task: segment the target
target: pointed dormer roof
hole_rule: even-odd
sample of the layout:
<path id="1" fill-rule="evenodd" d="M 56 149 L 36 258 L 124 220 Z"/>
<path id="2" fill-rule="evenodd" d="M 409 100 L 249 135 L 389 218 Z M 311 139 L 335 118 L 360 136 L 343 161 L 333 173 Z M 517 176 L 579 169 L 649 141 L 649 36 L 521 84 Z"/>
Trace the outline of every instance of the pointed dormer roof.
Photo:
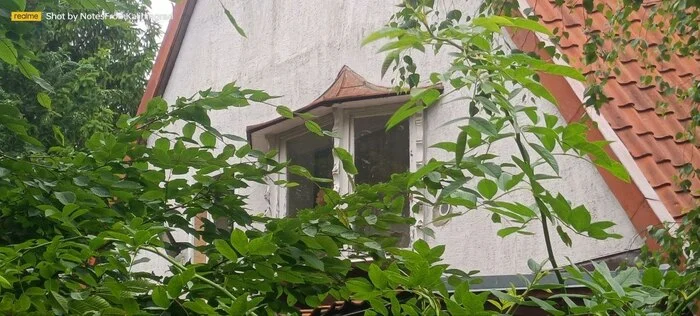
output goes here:
<path id="1" fill-rule="evenodd" d="M 324 93 L 309 105 L 335 103 L 368 98 L 383 97 L 397 94 L 395 89 L 376 85 L 369 82 L 346 65 L 343 65 L 335 80 Z"/>
<path id="2" fill-rule="evenodd" d="M 318 108 L 331 106 L 338 103 L 391 97 L 407 94 L 408 91 L 402 91 L 389 87 L 380 86 L 369 82 L 346 65 L 344 65 L 339 72 L 334 81 L 319 97 L 309 104 L 294 111 L 296 114 L 307 113 Z M 290 120 L 283 117 L 278 118 L 259 124 L 248 126 L 247 131 L 249 142 L 252 134 L 277 124 Z M 442 91 L 443 89 L 442 85 L 429 86 Z"/>

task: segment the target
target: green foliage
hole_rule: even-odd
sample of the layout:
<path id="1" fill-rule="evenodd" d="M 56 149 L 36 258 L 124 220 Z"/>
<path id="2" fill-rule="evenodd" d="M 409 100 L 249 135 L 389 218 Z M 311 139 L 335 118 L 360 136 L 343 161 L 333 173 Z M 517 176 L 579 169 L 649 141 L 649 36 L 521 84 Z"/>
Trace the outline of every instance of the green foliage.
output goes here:
<path id="1" fill-rule="evenodd" d="M 570 232 L 601 239 L 618 237 L 610 231 L 612 223 L 594 220 L 587 209 L 545 189 L 543 182 L 560 177 L 556 157 L 562 153 L 586 158 L 626 180 L 625 170 L 602 150 L 606 143 L 588 141 L 586 124 L 557 125 L 557 118 L 527 104 L 539 98 L 552 99 L 538 80 L 537 71 L 580 78 L 575 69 L 551 66 L 530 56 L 506 51 L 494 41 L 504 26 L 543 31 L 533 21 L 488 15 L 462 23 L 462 12 L 452 10 L 444 15 L 432 9 L 432 1 L 406 1 L 385 30 L 370 36 L 368 41 L 388 39 L 381 51 L 386 51 L 399 76 L 399 83 L 414 87 L 421 81 L 407 52 L 449 46 L 454 59 L 450 71 L 430 75 L 431 82 L 472 93 L 464 104 L 465 116 L 450 123 L 460 123 L 458 140 L 435 146 L 456 154 L 450 161 L 431 160 L 414 173 L 394 174 L 388 182 L 354 187 L 353 193 L 343 194 L 322 187 L 325 203 L 284 219 L 251 214 L 245 190 L 253 184 L 270 184 L 270 178 L 287 171 L 315 182 L 328 182 L 300 166 L 274 161 L 275 153 L 255 150 L 239 136 L 223 134 L 211 125 L 210 112 L 262 103 L 274 98 L 265 92 L 229 84 L 219 91 L 205 90 L 190 98 L 181 97 L 171 104 L 160 98 L 152 99 L 141 116 L 121 115 L 112 130 L 94 132 L 80 145 L 73 147 L 66 141 L 45 150 L 13 98 L 1 98 L 0 124 L 36 151 L 0 156 L 0 312 L 4 314 L 95 315 L 197 314 L 260 315 L 297 314 L 300 307 L 317 307 L 326 299 L 367 301 L 366 315 L 472 315 L 513 314 L 521 306 L 536 306 L 551 314 L 642 315 L 667 312 L 681 313 L 697 295 L 697 267 L 691 263 L 686 272 L 678 272 L 683 257 L 697 255 L 697 213 L 681 228 L 688 233 L 663 239 L 666 231 L 654 234 L 671 248 L 672 271 L 653 266 L 612 271 L 602 264 L 587 272 L 573 265 L 562 268 L 555 263 L 548 228 L 554 224 L 562 241 L 571 246 Z M 531 223 L 541 224 L 550 259 L 526 263 L 533 273 L 524 290 L 473 291 L 477 273 L 455 270 L 440 262 L 446 247 L 416 240 L 410 248 L 398 248 L 392 225 L 415 223 L 402 215 L 408 196 L 414 202 L 436 207 L 445 204 L 471 211 L 488 212 L 495 223 L 508 222 L 497 235 L 528 234 Z M 412 89 L 409 100 L 387 123 L 388 129 L 437 102 L 442 97 L 436 89 Z M 46 109 L 60 104 L 32 67 L 21 72 L 46 89 L 30 99 Z M 169 261 L 170 275 L 137 272 L 136 266 L 151 259 L 144 253 Z M 591 294 L 530 295 L 564 288 L 564 281 L 575 282 L 589 289 Z M 340 148 L 333 149 L 348 175 L 358 173 L 350 153 Z M 495 142 L 511 142 L 519 154 L 501 158 L 489 149 Z M 179 229 L 204 242 L 196 245 L 174 242 L 171 235 Z M 180 262 L 177 255 L 187 250 L 203 254 L 206 262 Z M 310 132 L 323 136 L 330 135 L 308 116 L 300 114 Z M 528 190 L 529 201 L 511 201 L 504 198 L 516 190 Z M 200 215 L 204 212 L 233 224 L 223 227 Z M 280 116 L 295 116 L 287 107 L 275 106 Z M 554 272 L 559 280 L 557 284 L 544 283 L 545 277 Z M 4 56 L 2 67 L 13 66 L 14 59 Z M 195 228 L 191 222 L 197 216 L 204 224 Z M 16 64 L 34 59 L 21 55 Z M 77 90 L 66 95 L 79 96 L 86 91 Z M 25 5 L 15 1 L 2 7 Z M 416 227 L 429 234 L 429 227 Z"/>
<path id="2" fill-rule="evenodd" d="M 40 24 L 12 23 L 3 16 L 0 25 L 0 59 L 5 62 L 0 64 L 0 102 L 10 103 L 22 109 L 22 114 L 30 124 L 27 128 L 32 135 L 48 147 L 65 143 L 71 146 L 82 145 L 94 132 L 111 132 L 118 115 L 124 113 L 135 115 L 157 48 L 156 38 L 159 32 L 157 23 L 144 15 L 143 30 L 133 26 L 132 21 L 118 20 L 99 20 L 79 19 L 75 21 L 57 20 L 44 20 Z M 26 11 L 64 12 L 78 13 L 93 10 L 94 5 L 86 1 L 30 1 L 26 6 Z M 103 7 L 106 11 L 134 15 L 147 11 L 148 5 L 139 1 L 121 0 L 111 2 Z M 0 149 L 4 152 L 20 152 L 28 149 L 20 136 L 14 136 L 10 128 L 1 126 L 0 133 L 7 136 L 0 140 Z M 0 7 L 7 14 L 16 4 L 5 1 Z"/>

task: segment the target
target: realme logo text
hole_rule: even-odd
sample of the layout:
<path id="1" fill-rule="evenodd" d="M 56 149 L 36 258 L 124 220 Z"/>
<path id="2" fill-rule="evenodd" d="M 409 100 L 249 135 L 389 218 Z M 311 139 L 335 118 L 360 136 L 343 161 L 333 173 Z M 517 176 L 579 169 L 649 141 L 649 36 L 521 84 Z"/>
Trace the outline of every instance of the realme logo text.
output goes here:
<path id="1" fill-rule="evenodd" d="M 11 12 L 11 21 L 41 21 L 42 19 L 42 12 L 22 12 L 14 11 L 16 12 Z"/>

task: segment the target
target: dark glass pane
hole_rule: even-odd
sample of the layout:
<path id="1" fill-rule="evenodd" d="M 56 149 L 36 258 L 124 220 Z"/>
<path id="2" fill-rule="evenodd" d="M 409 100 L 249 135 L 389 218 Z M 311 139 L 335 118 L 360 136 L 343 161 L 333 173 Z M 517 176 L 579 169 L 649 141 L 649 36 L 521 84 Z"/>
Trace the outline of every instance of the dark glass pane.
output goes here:
<path id="1" fill-rule="evenodd" d="M 358 118 L 354 120 L 354 146 L 355 162 L 358 172 L 355 180 L 357 184 L 374 184 L 389 181 L 392 174 L 405 172 L 409 170 L 410 155 L 409 148 L 409 121 L 407 120 L 393 128 L 389 132 L 385 132 L 385 125 L 390 116 L 376 116 L 372 117 Z M 399 238 L 399 246 L 407 247 L 410 241 L 409 232 L 409 225 L 395 225 L 391 228 L 395 236 Z M 407 201 L 402 214 L 406 217 L 410 216 L 409 205 Z"/>
<path id="2" fill-rule="evenodd" d="M 408 171 L 409 163 L 409 140 L 408 121 L 405 121 L 388 132 L 385 132 L 385 125 L 390 116 L 376 116 L 372 117 L 359 118 L 354 120 L 354 144 L 355 162 L 358 169 L 358 174 L 355 181 L 359 184 L 373 184 L 390 180 L 391 174 L 404 172 Z"/>
<path id="3" fill-rule="evenodd" d="M 310 133 L 291 139 L 286 142 L 287 159 L 293 164 L 301 166 L 307 169 L 316 177 L 323 178 L 332 178 L 333 158 L 332 154 L 333 140 L 331 137 L 323 137 Z M 300 185 L 288 189 L 287 200 L 287 212 L 288 216 L 292 216 L 302 209 L 315 207 L 320 190 L 316 184 L 300 176 L 289 173 L 287 175 L 288 181 L 296 182 Z"/>

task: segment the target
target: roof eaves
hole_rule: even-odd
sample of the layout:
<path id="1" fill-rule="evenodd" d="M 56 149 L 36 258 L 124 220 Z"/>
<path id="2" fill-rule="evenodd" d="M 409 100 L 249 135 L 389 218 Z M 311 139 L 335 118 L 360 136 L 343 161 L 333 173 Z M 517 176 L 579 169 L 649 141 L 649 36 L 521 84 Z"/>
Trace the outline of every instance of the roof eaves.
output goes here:
<path id="1" fill-rule="evenodd" d="M 175 5 L 173 16 L 169 23 L 160 47 L 145 90 L 137 111 L 137 115 L 143 113 L 146 109 L 148 103 L 153 97 L 162 96 L 171 75 L 185 35 L 197 1 L 198 0 L 182 0 Z"/>
<path id="2" fill-rule="evenodd" d="M 408 94 L 408 91 L 401 91 L 391 87 L 386 87 L 374 84 L 369 82 L 364 78 L 345 65 L 341 69 L 332 84 L 317 98 L 309 104 L 294 111 L 295 114 L 301 114 L 310 112 L 315 109 L 323 107 L 329 107 L 335 104 L 392 97 Z M 248 142 L 252 142 L 252 135 L 257 132 L 290 119 L 283 117 L 279 117 L 262 123 L 246 127 Z M 442 84 L 425 87 L 420 87 L 420 89 L 434 88 L 438 90 L 442 93 L 444 89 Z"/>
<path id="3" fill-rule="evenodd" d="M 612 142 L 605 149 L 611 157 L 619 160 L 629 172 L 632 182 L 624 182 L 603 169 L 597 168 L 613 194 L 619 202 L 638 233 L 645 236 L 648 226 L 660 224 L 666 222 L 674 222 L 673 218 L 647 180 L 625 146 L 603 117 L 597 114 L 595 110 L 584 106 L 583 99 L 584 85 L 580 82 L 565 77 L 541 74 L 541 82 L 553 95 L 557 101 L 559 111 L 569 124 L 587 114 L 594 123 L 589 126 L 588 138 L 592 140 L 604 140 Z M 511 39 L 517 48 L 523 51 L 537 53 L 542 59 L 561 64 L 566 64 L 561 60 L 553 60 L 549 54 L 537 45 L 543 41 L 548 46 L 554 46 L 550 41 L 530 31 L 514 30 L 509 30 Z M 520 11 L 530 7 L 526 0 L 520 0 Z M 647 238 L 646 243 L 653 248 L 657 247 L 653 240 Z"/>

